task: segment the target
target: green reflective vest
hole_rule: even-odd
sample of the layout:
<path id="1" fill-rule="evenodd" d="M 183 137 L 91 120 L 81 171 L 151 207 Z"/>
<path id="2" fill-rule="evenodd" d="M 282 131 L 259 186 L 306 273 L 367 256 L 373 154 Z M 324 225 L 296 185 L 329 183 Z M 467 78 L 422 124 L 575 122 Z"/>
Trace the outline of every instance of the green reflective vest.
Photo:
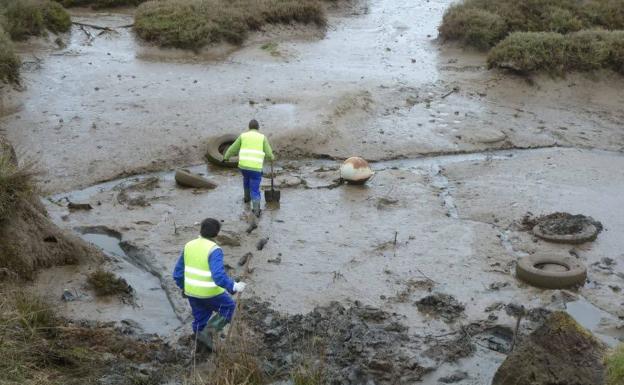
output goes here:
<path id="1" fill-rule="evenodd" d="M 264 149 L 264 143 L 265 139 L 264 135 L 255 130 L 251 130 L 240 135 L 241 143 L 239 154 L 239 168 L 256 171 L 262 171 L 265 154 Z"/>
<path id="2" fill-rule="evenodd" d="M 184 248 L 184 291 L 187 296 L 198 298 L 210 298 L 222 294 L 225 290 L 215 284 L 212 278 L 208 259 L 211 252 L 220 246 L 205 238 L 200 237 L 187 243 Z"/>

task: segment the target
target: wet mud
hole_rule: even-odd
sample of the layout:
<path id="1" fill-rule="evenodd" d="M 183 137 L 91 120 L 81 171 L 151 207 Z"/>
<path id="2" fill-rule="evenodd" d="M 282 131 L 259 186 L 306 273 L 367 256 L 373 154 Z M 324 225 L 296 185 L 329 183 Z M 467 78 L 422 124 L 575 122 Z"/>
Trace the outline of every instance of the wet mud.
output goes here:
<path id="1" fill-rule="evenodd" d="M 23 91 L 2 92 L 2 128 L 14 145 L 40 159 L 42 188 L 49 196 L 43 201 L 53 221 L 103 249 L 109 257 L 105 267 L 126 280 L 134 289 L 134 305 L 115 298 L 96 298 L 85 282 L 91 266 L 57 267 L 40 273 L 33 285 L 69 318 L 128 324 L 173 342 L 190 333 L 190 311 L 170 274 L 185 242 L 198 236 L 199 221 L 208 216 L 223 220 L 220 242 L 231 276 L 242 277 L 250 269 L 242 316 L 275 351 L 267 350 L 268 370 L 280 374 L 298 361 L 289 339 L 304 346 L 317 334 L 324 337 L 332 376 L 348 383 L 391 383 L 392 378 L 424 383 L 487 384 L 511 349 L 520 312 L 507 311 L 510 303 L 529 309 L 519 322 L 519 336 L 527 336 L 553 310 L 566 310 L 611 346 L 624 339 L 621 289 L 624 285 L 624 258 L 620 234 L 624 231 L 623 122 L 623 79 L 607 74 L 600 80 L 574 74 L 563 80 L 536 77 L 532 82 L 486 70 L 483 55 L 438 45 L 436 28 L 449 1 L 380 0 L 355 15 L 332 15 L 327 35 L 286 39 L 281 31 L 264 31 L 236 50 L 219 48 L 198 56 L 146 47 L 132 36 L 130 14 L 77 11 L 76 20 L 112 27 L 114 31 L 95 38 L 75 27 L 62 50 L 33 42 L 18 47 L 25 61 Z M 249 224 L 250 208 L 243 204 L 239 172 L 202 164 L 209 137 L 242 131 L 250 117 L 258 119 L 277 153 L 276 183 L 282 194 L 280 205 L 263 207 L 263 218 Z M 513 277 L 517 258 L 536 253 L 573 254 L 588 267 L 588 283 L 575 291 L 546 291 L 529 286 Z M 582 213 L 601 222 L 605 229 L 596 241 L 580 245 L 549 244 L 533 236 L 521 223 L 526 212 L 545 213 L 561 212 Z M 370 161 L 375 177 L 362 187 L 342 184 L 339 179 L 340 159 L 359 155 Z M 175 185 L 174 169 L 182 166 L 217 183 L 215 190 L 182 189 Z M 267 42 L 276 42 L 277 56 L 261 48 Z M 72 210 L 68 202 L 89 205 L 90 210 Z M 249 265 L 236 263 L 252 251 Z M 75 301 L 63 301 L 65 291 L 73 293 Z M 425 299 L 426 312 L 415 303 Z M 598 317 L 585 317 L 589 307 Z M 555 231 L 575 229 L 557 225 Z"/>

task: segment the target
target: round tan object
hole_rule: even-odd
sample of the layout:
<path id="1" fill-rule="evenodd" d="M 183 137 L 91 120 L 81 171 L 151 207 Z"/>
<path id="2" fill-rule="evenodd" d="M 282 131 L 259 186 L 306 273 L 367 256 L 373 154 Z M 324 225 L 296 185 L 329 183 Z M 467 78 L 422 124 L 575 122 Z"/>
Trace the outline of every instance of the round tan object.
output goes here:
<path id="1" fill-rule="evenodd" d="M 360 157 L 351 157 L 344 161 L 344 162 L 340 169 L 340 174 L 341 178 L 350 183 L 357 184 L 363 184 L 373 176 L 374 172 L 370 168 L 367 161 Z"/>
<path id="2" fill-rule="evenodd" d="M 518 278 L 534 286 L 551 289 L 560 289 L 578 285 L 582 286 L 586 280 L 587 274 L 586 268 L 581 262 L 570 256 L 546 255 L 532 255 L 521 258 L 518 262 L 516 268 L 516 274 Z"/>

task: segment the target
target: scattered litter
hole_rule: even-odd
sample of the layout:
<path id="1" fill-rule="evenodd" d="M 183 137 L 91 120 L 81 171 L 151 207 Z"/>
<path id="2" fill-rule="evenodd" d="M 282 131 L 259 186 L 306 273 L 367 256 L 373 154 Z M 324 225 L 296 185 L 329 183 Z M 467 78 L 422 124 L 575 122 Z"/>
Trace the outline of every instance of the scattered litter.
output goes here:
<path id="1" fill-rule="evenodd" d="M 449 322 L 451 322 L 460 317 L 465 308 L 462 304 L 457 301 L 454 296 L 442 293 L 435 293 L 435 294 L 427 296 L 416 302 L 416 305 L 419 311 L 438 316 Z"/>
<path id="2" fill-rule="evenodd" d="M 238 264 L 240 266 L 244 266 L 247 262 L 253 255 L 251 252 L 249 252 L 245 254 L 239 259 Z"/>
<path id="3" fill-rule="evenodd" d="M 263 250 L 263 249 L 268 242 L 269 240 L 268 236 L 267 238 L 260 239 L 257 243 L 256 247 L 258 251 Z"/>
<path id="4" fill-rule="evenodd" d="M 75 203 L 70 201 L 67 206 L 69 210 L 75 211 L 80 210 L 91 210 L 94 208 L 88 203 Z"/>
<path id="5" fill-rule="evenodd" d="M 70 290 L 66 289 L 65 289 L 62 294 L 61 299 L 66 302 L 72 302 L 76 300 L 77 299 L 76 297 Z"/>

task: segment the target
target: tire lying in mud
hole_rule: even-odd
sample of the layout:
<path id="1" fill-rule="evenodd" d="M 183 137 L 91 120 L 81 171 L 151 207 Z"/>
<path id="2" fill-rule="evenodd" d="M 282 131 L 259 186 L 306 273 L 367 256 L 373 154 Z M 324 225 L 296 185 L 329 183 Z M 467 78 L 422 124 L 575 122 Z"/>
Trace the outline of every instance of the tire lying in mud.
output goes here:
<path id="1" fill-rule="evenodd" d="M 532 228 L 533 234 L 540 238 L 550 242 L 559 243 L 579 244 L 595 240 L 598 234 L 602 229 L 602 225 L 598 222 L 589 217 L 582 215 L 574 215 L 567 213 L 558 212 L 541 217 L 536 220 L 536 224 Z"/>
<path id="2" fill-rule="evenodd" d="M 199 175 L 193 174 L 186 170 L 176 170 L 175 176 L 175 180 L 177 184 L 183 187 L 197 188 L 206 189 L 213 189 L 217 187 L 217 184 Z"/>
<path id="3" fill-rule="evenodd" d="M 542 239 L 555 243 L 560 243 L 579 244 L 587 242 L 594 241 L 597 237 L 599 231 L 595 225 L 589 223 L 584 225 L 583 229 L 580 232 L 572 234 L 553 234 L 546 232 L 542 229 L 541 225 L 536 225 L 532 230 L 533 234 Z"/>
<path id="4" fill-rule="evenodd" d="M 207 150 L 205 154 L 205 159 L 209 162 L 215 165 L 223 167 L 234 168 L 238 167 L 238 157 L 233 157 L 229 160 L 223 163 L 223 156 L 231 144 L 235 142 L 238 136 L 233 134 L 226 134 L 211 139 L 208 141 Z"/>
<path id="5" fill-rule="evenodd" d="M 531 255 L 520 259 L 516 267 L 516 276 L 520 279 L 534 286 L 550 289 L 561 289 L 583 284 L 586 280 L 587 274 L 586 268 L 583 264 L 572 257 L 552 255 Z M 543 269 L 548 265 L 556 265 L 561 267 L 561 271 L 555 271 Z"/>

